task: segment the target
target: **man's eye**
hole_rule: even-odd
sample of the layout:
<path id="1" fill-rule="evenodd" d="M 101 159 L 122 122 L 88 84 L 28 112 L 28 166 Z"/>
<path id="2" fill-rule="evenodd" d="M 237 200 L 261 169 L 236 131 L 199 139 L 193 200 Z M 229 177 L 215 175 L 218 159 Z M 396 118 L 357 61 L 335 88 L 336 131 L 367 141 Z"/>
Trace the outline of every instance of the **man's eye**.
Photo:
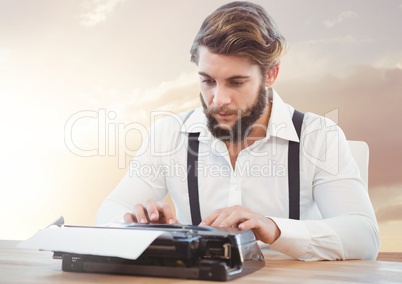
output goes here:
<path id="1" fill-rule="evenodd" d="M 233 86 L 239 86 L 243 85 L 244 81 L 232 81 L 229 83 Z"/>
<path id="2" fill-rule="evenodd" d="M 213 84 L 214 82 L 214 80 L 210 79 L 204 79 L 203 78 L 202 83 L 209 84 Z"/>

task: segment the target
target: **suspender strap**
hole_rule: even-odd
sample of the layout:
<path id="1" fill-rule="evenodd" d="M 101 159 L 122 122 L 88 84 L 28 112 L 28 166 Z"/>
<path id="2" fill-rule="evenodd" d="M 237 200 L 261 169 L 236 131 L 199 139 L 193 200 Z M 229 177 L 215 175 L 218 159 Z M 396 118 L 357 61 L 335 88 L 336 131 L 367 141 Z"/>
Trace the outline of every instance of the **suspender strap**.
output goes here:
<path id="1" fill-rule="evenodd" d="M 188 182 L 189 200 L 191 215 L 192 225 L 198 225 L 201 221 L 201 217 L 199 200 L 198 185 L 198 167 L 197 162 L 198 164 L 198 157 L 199 143 L 198 138 L 200 133 L 189 133 L 188 140 L 188 154 L 187 158 L 188 176 Z"/>
<path id="2" fill-rule="evenodd" d="M 300 143 L 289 141 L 288 152 L 288 175 L 289 197 L 289 218 L 298 220 L 300 217 L 300 163 L 299 159 L 300 155 Z M 296 110 L 295 109 L 292 119 L 295 129 L 300 140 L 301 129 L 303 121 L 304 114 Z"/>
<path id="3" fill-rule="evenodd" d="M 199 198 L 198 187 L 198 175 L 197 170 L 199 142 L 198 139 L 200 133 L 189 133 L 188 142 L 188 154 L 187 158 L 188 172 L 188 182 L 189 200 L 192 224 L 197 225 L 201 222 L 201 218 Z M 299 160 L 300 154 L 300 143 L 289 141 L 288 154 L 288 173 L 289 195 L 289 219 L 300 219 L 300 164 Z M 302 123 L 303 123 L 304 114 L 296 110 L 295 109 L 292 120 L 298 136 L 300 138 Z"/>

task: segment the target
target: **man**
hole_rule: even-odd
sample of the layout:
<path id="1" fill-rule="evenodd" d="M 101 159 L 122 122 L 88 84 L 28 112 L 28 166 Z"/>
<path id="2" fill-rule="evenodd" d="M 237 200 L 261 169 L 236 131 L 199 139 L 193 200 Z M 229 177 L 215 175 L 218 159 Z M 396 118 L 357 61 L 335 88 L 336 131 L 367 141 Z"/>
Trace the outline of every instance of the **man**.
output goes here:
<path id="1" fill-rule="evenodd" d="M 202 108 L 168 118 L 155 125 L 149 139 L 138 152 L 127 174 L 116 188 L 107 198 L 98 212 L 98 223 L 117 221 L 148 223 L 192 223 L 209 226 L 237 227 L 242 230 L 252 229 L 258 240 L 268 244 L 271 248 L 302 260 L 375 259 L 379 248 L 378 225 L 366 190 L 343 133 L 333 122 L 311 113 L 305 113 L 300 139 L 291 118 L 296 110 L 284 103 L 272 87 L 278 75 L 280 60 L 286 46 L 285 40 L 263 8 L 255 4 L 247 2 L 234 2 L 222 6 L 204 20 L 191 49 L 191 60 L 197 65 L 200 82 Z M 288 151 L 293 142 L 300 150 L 297 173 L 300 177 L 296 217 L 290 216 L 294 205 L 290 204 L 291 197 L 288 189 L 294 178 L 288 175 L 291 171 L 293 155 Z M 162 201 L 169 192 L 176 208 L 176 214 L 170 206 Z M 189 163 L 195 159 L 196 164 Z"/>

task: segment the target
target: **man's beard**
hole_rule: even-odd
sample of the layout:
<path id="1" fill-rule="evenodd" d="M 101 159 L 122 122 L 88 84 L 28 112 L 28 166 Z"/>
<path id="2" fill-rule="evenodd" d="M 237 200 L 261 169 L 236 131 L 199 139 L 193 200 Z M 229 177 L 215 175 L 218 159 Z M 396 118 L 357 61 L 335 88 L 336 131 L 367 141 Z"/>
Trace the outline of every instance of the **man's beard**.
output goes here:
<path id="1" fill-rule="evenodd" d="M 208 128 L 213 136 L 225 142 L 237 143 L 242 141 L 249 136 L 253 129 L 253 125 L 261 116 L 265 109 L 267 105 L 267 92 L 264 85 L 262 83 L 259 89 L 258 95 L 253 105 L 245 110 L 235 110 L 227 109 L 220 107 L 208 107 L 205 102 L 201 94 L 200 95 L 202 105 L 206 116 L 208 121 L 207 122 Z M 219 113 L 232 114 L 239 116 L 237 120 L 233 126 L 226 128 L 222 128 L 219 124 L 217 120 L 212 116 Z"/>

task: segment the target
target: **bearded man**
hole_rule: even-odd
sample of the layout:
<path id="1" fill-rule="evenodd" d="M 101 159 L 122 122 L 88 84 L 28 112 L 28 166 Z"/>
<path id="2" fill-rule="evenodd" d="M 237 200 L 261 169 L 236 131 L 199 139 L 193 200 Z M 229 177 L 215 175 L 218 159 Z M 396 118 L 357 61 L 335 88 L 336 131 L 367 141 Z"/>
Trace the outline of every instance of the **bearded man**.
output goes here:
<path id="1" fill-rule="evenodd" d="M 97 220 L 99 224 L 119 221 L 145 223 L 190 224 L 206 226 L 236 227 L 242 230 L 252 230 L 258 240 L 281 252 L 302 260 L 376 259 L 379 248 L 379 232 L 374 212 L 365 187 L 342 130 L 334 123 L 320 116 L 310 113 L 301 114 L 292 107 L 284 103 L 272 87 L 279 73 L 280 60 L 286 48 L 286 42 L 271 18 L 263 8 L 250 2 L 231 2 L 219 8 L 206 18 L 194 40 L 191 50 L 191 61 L 196 64 L 200 82 L 200 96 L 202 108 L 173 116 L 157 123 L 134 159 L 136 168 L 132 168 L 104 202 L 99 210 Z M 174 208 L 162 200 L 168 193 L 172 197 Z M 168 171 L 158 171 L 162 166 Z M 151 169 L 145 174 L 141 169 Z"/>

